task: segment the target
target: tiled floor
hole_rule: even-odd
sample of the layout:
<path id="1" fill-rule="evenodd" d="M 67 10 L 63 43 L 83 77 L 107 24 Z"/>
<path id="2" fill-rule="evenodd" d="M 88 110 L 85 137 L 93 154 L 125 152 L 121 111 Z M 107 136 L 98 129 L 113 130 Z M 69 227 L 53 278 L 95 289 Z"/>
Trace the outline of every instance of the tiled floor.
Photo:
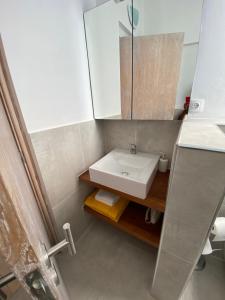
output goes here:
<path id="1" fill-rule="evenodd" d="M 75 299 L 82 300 L 153 300 L 149 293 L 156 259 L 156 250 L 133 238 L 115 229 L 110 225 L 100 222 L 96 222 L 84 236 L 82 237 L 77 246 L 77 254 L 75 258 L 68 257 L 67 255 L 58 259 L 64 281 L 68 289 L 71 300 Z"/>
<path id="2" fill-rule="evenodd" d="M 149 293 L 156 259 L 156 250 L 133 238 L 115 229 L 109 225 L 101 222 L 96 222 L 86 233 L 80 240 L 77 246 L 77 253 L 76 257 L 70 257 L 66 254 L 58 257 L 62 276 L 68 289 L 70 300 L 154 300 Z M 213 257 L 208 256 L 205 270 L 201 272 L 194 272 L 190 282 L 180 300 L 225 300 L 225 263 Z M 29 299 L 20 288 L 13 297 L 10 297 L 11 300 L 24 300 Z"/>
<path id="3" fill-rule="evenodd" d="M 204 299 L 213 300 L 225 300 L 225 264 L 223 261 L 211 256 L 207 256 L 206 259 L 207 262 L 204 271 L 200 272 L 194 272 L 192 277 L 187 287 L 181 300 L 206 300 Z"/>
<path id="4" fill-rule="evenodd" d="M 71 299 L 86 300 L 154 300 L 149 293 L 156 259 L 156 250 L 133 238 L 115 229 L 109 225 L 101 222 L 96 222 L 80 240 L 77 246 L 77 253 L 76 257 L 72 258 L 66 255 L 62 256 L 58 259 L 63 277 Z M 212 257 L 208 257 L 206 269 L 201 272 L 194 272 L 193 276 L 181 300 L 225 300 L 225 266 L 222 261 L 217 260 Z"/>
<path id="5" fill-rule="evenodd" d="M 152 248 L 137 240 L 115 229 L 111 226 L 100 222 L 96 222 L 79 241 L 77 245 L 77 253 L 76 257 L 71 257 L 66 254 L 58 257 L 61 273 L 68 290 L 69 294 L 71 300 L 154 300 L 150 293 L 150 288 L 154 270 L 157 252 Z M 181 300 L 225 300 L 225 263 L 220 259 L 208 256 L 206 267 L 203 272 L 194 272 Z M 21 288 L 9 299 L 14 300 L 26 300 L 30 299 Z"/>

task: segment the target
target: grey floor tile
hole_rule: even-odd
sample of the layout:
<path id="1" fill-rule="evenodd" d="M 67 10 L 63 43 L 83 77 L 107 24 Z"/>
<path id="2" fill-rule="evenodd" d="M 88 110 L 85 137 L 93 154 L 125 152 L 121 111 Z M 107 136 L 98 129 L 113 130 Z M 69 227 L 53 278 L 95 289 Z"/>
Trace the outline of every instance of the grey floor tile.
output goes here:
<path id="1" fill-rule="evenodd" d="M 113 228 L 107 224 L 96 222 L 85 236 L 82 237 L 77 246 L 77 256 L 74 258 L 64 256 L 58 259 L 64 281 L 69 291 L 71 299 L 88 300 L 138 300 L 154 300 L 150 295 L 150 291 L 156 259 L 156 250 L 133 238 Z"/>
<path id="2" fill-rule="evenodd" d="M 156 259 L 157 252 L 152 248 L 105 223 L 96 221 L 82 237 L 77 244 L 77 253 L 76 257 L 70 257 L 66 254 L 58 257 L 59 266 L 71 300 L 155 300 L 150 294 L 151 285 Z M 212 257 L 207 257 L 207 265 L 204 271 L 200 272 L 194 272 L 184 294 L 180 300 L 225 300 L 225 264 L 221 261 Z"/>
<path id="3" fill-rule="evenodd" d="M 206 259 L 206 266 L 204 270 L 199 272 L 194 272 L 190 281 L 185 290 L 183 295 L 180 300 L 224 300 L 225 298 L 225 263 L 222 261 L 213 257 L 214 256 L 207 256 Z"/>

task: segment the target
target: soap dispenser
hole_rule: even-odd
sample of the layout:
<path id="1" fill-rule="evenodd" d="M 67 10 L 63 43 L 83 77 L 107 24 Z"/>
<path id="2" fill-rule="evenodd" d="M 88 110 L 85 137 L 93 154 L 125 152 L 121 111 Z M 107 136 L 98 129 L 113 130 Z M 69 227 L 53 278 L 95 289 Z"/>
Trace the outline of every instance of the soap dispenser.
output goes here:
<path id="1" fill-rule="evenodd" d="M 159 171 L 165 173 L 167 171 L 168 167 L 168 158 L 167 158 L 165 153 L 162 153 L 160 158 L 159 161 Z"/>

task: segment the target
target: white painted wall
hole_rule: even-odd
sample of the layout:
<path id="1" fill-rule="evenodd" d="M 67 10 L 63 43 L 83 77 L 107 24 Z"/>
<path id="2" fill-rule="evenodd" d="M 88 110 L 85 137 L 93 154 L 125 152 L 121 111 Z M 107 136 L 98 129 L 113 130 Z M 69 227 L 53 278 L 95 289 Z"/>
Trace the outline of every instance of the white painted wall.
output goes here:
<path id="1" fill-rule="evenodd" d="M 189 113 L 189 118 L 220 118 L 225 119 L 225 0 L 219 0 L 214 1 L 210 0 L 205 0 L 204 4 L 202 22 L 202 27 L 200 37 L 199 50 L 196 71 L 191 98 L 193 99 L 198 98 L 205 99 L 205 108 L 203 112 L 199 113 Z"/>
<path id="2" fill-rule="evenodd" d="M 92 109 L 84 30 L 83 25 L 83 11 L 95 6 L 95 0 L 22 0 L 18 1 L 14 0 L 0 0 L 0 30 L 5 48 L 7 58 L 17 94 L 27 127 L 29 132 L 37 131 L 47 128 L 60 126 L 71 123 L 92 119 Z"/>
<path id="3" fill-rule="evenodd" d="M 198 42 L 199 38 L 199 34 L 201 22 L 201 14 L 202 10 L 203 0 L 156 0 L 134 0 L 134 6 L 139 8 L 142 7 L 144 8 L 142 15 L 140 16 L 143 20 L 144 23 L 142 35 L 151 34 L 169 33 L 180 32 L 185 32 L 185 38 L 184 43 L 189 43 Z"/>

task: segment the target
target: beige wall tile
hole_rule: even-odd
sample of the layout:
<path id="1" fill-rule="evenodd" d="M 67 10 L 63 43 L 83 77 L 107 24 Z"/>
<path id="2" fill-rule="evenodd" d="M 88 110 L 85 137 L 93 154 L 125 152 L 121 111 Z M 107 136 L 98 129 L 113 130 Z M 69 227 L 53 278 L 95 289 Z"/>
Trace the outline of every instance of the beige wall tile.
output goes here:
<path id="1" fill-rule="evenodd" d="M 84 213 L 82 207 L 83 201 L 86 195 L 93 190 L 88 185 L 79 181 L 79 175 L 89 167 L 92 163 L 100 158 L 104 154 L 102 133 L 100 124 L 93 120 L 90 121 L 34 133 L 31 136 L 32 141 L 37 158 L 46 188 L 54 213 L 57 225 L 60 231 L 62 226 L 66 222 L 70 222 L 76 239 L 78 238 L 90 223 L 91 218 Z"/>
<path id="2" fill-rule="evenodd" d="M 90 194 L 93 189 L 87 186 L 83 186 L 83 187 L 78 189 L 72 194 L 57 205 L 53 209 L 54 214 L 57 221 L 57 225 L 60 236 L 63 238 L 63 234 L 62 227 L 64 223 L 69 222 L 70 224 L 74 239 L 76 242 L 80 238 L 83 233 L 93 220 L 93 217 L 84 211 L 83 206 L 84 200 L 87 195 Z"/>
<path id="3" fill-rule="evenodd" d="M 175 256 L 170 254 L 165 251 L 161 251 L 160 255 L 160 259 L 157 266 L 157 270 L 156 275 L 154 279 L 152 291 L 151 290 L 152 295 L 156 297 L 156 299 L 165 300 L 178 300 L 180 294 L 183 288 L 183 284 L 189 274 L 189 270 L 191 267 L 191 265 L 185 261 L 182 260 Z"/>
<path id="4" fill-rule="evenodd" d="M 194 268 L 203 248 L 212 223 L 224 196 L 225 188 L 224 184 L 225 180 L 225 170 L 223 167 L 225 164 L 225 154 L 223 153 L 176 147 L 175 155 L 168 195 L 162 235 L 158 257 L 158 268 L 156 269 L 153 287 L 155 294 L 160 300 L 167 299 L 177 300 Z M 184 274 L 180 276 L 179 284 L 175 285 L 172 289 L 173 298 L 166 298 L 166 295 L 171 295 L 171 287 L 164 284 L 165 271 L 160 266 L 167 265 L 168 271 L 173 273 L 176 268 L 178 273 L 180 267 Z M 172 255 L 182 262 L 187 262 L 178 268 L 177 262 L 170 258 L 168 254 Z"/>
<path id="5" fill-rule="evenodd" d="M 147 152 L 158 152 L 156 153 L 162 152 L 166 153 L 171 162 L 172 158 L 173 148 L 176 142 L 181 123 L 180 121 L 137 121 L 136 137 L 137 141 L 136 142 L 137 146 L 140 151 Z"/>
<path id="6" fill-rule="evenodd" d="M 201 234 L 201 229 L 196 226 L 192 226 L 192 223 L 186 223 L 180 218 L 173 218 L 166 216 L 162 243 L 162 249 L 179 257 L 184 259 L 186 261 L 192 263 L 199 254 L 199 250 L 202 246 L 202 239 L 198 239 Z"/>
<path id="7" fill-rule="evenodd" d="M 122 120 L 116 121 L 110 120 L 106 120 L 103 124 L 104 128 L 103 129 L 104 135 L 105 153 L 115 148 L 119 148 L 128 149 L 130 143 L 136 143 L 138 151 L 149 152 L 165 152 L 171 161 L 172 158 L 173 148 L 176 141 L 181 123 L 180 121 L 126 121 Z"/>
<path id="8" fill-rule="evenodd" d="M 40 132 L 31 135 L 32 141 L 39 165 L 50 201 L 53 207 L 59 203 L 69 195 L 74 192 L 78 183 L 77 177 L 85 168 L 85 160 L 81 145 L 80 124 L 76 124 L 71 126 L 67 126 L 55 129 Z"/>
<path id="9" fill-rule="evenodd" d="M 212 221 L 218 207 L 219 203 L 222 199 L 225 186 L 224 187 L 225 177 L 225 169 L 221 166 L 225 165 L 225 154 L 223 153 L 199 150 L 184 148 L 179 147 L 176 156 L 174 171 L 172 175 L 172 182 L 175 183 L 171 185 L 168 195 L 166 211 L 167 215 L 173 218 L 179 217 L 184 222 L 203 230 L 208 226 L 210 220 Z"/>
<path id="10" fill-rule="evenodd" d="M 85 168 L 87 168 L 96 161 L 103 155 L 104 151 L 103 134 L 102 129 L 101 122 L 95 121 L 89 121 L 91 122 L 86 122 L 80 123 L 81 138 L 82 148 L 84 153 L 85 161 Z"/>
<path id="11" fill-rule="evenodd" d="M 115 148 L 129 149 L 129 144 L 134 143 L 136 143 L 136 121 L 126 121 L 122 120 L 118 121 L 112 120 L 107 120 L 103 122 L 104 141 L 104 145 L 105 151 L 106 153 L 110 151 Z"/>
<path id="12" fill-rule="evenodd" d="M 204 242 L 210 223 L 213 219 L 220 200 L 223 194 L 224 184 L 220 179 L 225 178 L 225 170 L 221 168 L 221 164 L 225 163 L 225 155 L 221 153 L 181 148 L 177 147 L 177 151 L 175 169 L 173 173 L 173 182 L 168 197 L 165 218 L 165 223 L 162 244 L 163 249 L 176 255 L 192 263 L 199 254 L 199 250 Z"/>

